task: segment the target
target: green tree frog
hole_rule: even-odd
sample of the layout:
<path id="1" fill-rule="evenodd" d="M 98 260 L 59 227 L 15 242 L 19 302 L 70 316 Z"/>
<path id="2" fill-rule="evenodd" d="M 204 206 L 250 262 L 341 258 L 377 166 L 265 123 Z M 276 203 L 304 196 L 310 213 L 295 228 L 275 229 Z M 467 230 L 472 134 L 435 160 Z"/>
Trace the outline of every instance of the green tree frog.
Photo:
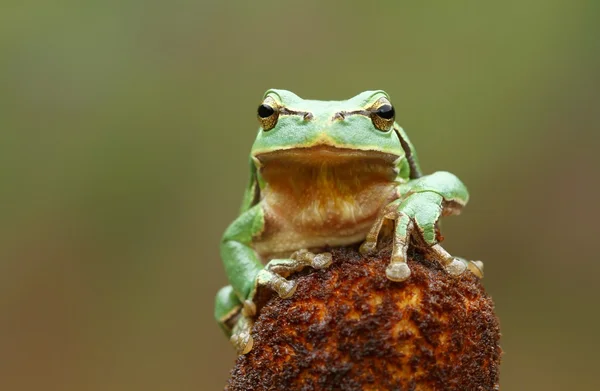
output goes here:
<path id="1" fill-rule="evenodd" d="M 412 237 L 419 238 L 450 275 L 459 275 L 468 269 L 481 276 L 482 264 L 453 257 L 436 242 L 437 220 L 443 215 L 458 214 L 468 201 L 468 190 L 455 175 L 444 171 L 422 176 L 414 148 L 403 129 L 395 121 L 396 113 L 385 91 L 365 91 L 346 101 L 327 101 L 305 100 L 289 91 L 271 89 L 266 92 L 257 112 L 260 127 L 250 155 L 250 180 L 245 192 L 239 217 L 226 229 L 221 242 L 220 253 L 230 285 L 221 289 L 216 296 L 215 317 L 239 353 L 244 354 L 251 350 L 253 342 L 251 334 L 252 320 L 256 313 L 256 306 L 253 300 L 258 289 L 265 287 L 273 290 L 282 298 L 292 297 L 297 285 L 285 277 L 306 267 L 321 269 L 331 264 L 331 254 L 323 251 L 329 247 L 342 246 L 363 242 L 359 249 L 364 255 L 376 250 L 380 231 L 385 222 L 392 223 L 393 246 L 390 263 L 386 271 L 387 278 L 393 281 L 406 281 L 412 273 L 406 262 L 408 248 Z"/>

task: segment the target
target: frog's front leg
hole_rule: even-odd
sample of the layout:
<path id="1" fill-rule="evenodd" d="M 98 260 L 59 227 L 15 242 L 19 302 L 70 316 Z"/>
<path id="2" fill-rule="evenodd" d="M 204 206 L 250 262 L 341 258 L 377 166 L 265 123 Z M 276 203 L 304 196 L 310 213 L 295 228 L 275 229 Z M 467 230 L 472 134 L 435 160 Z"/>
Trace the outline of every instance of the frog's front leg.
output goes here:
<path id="1" fill-rule="evenodd" d="M 251 245 L 254 238 L 260 234 L 263 230 L 265 222 L 264 213 L 261 205 L 257 204 L 238 217 L 228 228 L 225 232 L 221 244 L 221 256 L 227 276 L 234 291 L 242 302 L 250 298 L 256 287 L 257 281 L 275 291 L 282 297 L 289 297 L 295 289 L 295 283 L 287 280 L 281 276 L 265 269 Z"/>
<path id="2" fill-rule="evenodd" d="M 296 288 L 295 282 L 287 280 L 283 277 L 265 268 L 251 245 L 254 238 L 262 232 L 265 224 L 265 216 L 261 205 L 257 204 L 242 214 L 228 227 L 223 236 L 220 249 L 222 259 L 231 288 L 224 288 L 217 296 L 215 315 L 233 313 L 237 310 L 237 319 L 231 331 L 231 341 L 240 354 L 250 350 L 252 346 L 252 339 L 250 332 L 252 323 L 251 319 L 255 312 L 255 308 L 252 299 L 258 286 L 265 286 L 275 291 L 280 296 L 285 298 L 291 296 Z M 223 324 L 224 318 L 219 318 L 218 320 L 227 331 Z M 237 297 L 237 302 L 233 297 Z"/>
<path id="3" fill-rule="evenodd" d="M 291 297 L 296 289 L 296 281 L 289 281 L 284 278 L 295 272 L 300 271 L 309 266 L 318 269 L 326 268 L 332 263 L 332 257 L 330 253 L 314 254 L 304 249 L 295 252 L 287 259 L 275 259 L 270 261 L 263 270 L 259 271 L 255 279 L 254 287 L 250 292 L 248 298 L 242 302 L 231 297 L 232 286 L 223 287 L 217 296 L 215 314 L 220 325 L 229 336 L 233 345 L 240 354 L 246 354 L 252 349 L 253 341 L 251 334 L 253 319 L 257 311 L 254 301 L 254 296 L 261 286 L 267 287 L 278 292 L 279 296 L 283 298 Z M 237 317 L 231 330 L 230 328 L 232 314 Z M 281 290 L 282 285 L 287 288 Z"/>
<path id="4" fill-rule="evenodd" d="M 265 216 L 261 205 L 257 204 L 239 217 L 229 226 L 224 235 L 221 245 L 221 255 L 231 286 L 223 288 L 217 296 L 215 315 L 223 328 L 231 337 L 231 341 L 239 353 L 247 353 L 251 349 L 253 341 L 250 333 L 252 325 L 252 318 L 256 313 L 256 306 L 253 300 L 256 293 L 263 286 L 275 291 L 282 298 L 287 298 L 293 295 L 296 289 L 296 281 L 288 281 L 285 277 L 308 266 L 319 269 L 329 266 L 331 262 L 331 253 L 314 254 L 304 250 L 295 251 L 289 259 L 271 260 L 264 268 L 251 245 L 254 238 L 258 236 L 263 231 L 265 224 Z M 238 316 L 232 329 L 224 322 L 232 323 L 232 316 Z"/>
<path id="5" fill-rule="evenodd" d="M 406 263 L 408 246 L 413 233 L 417 233 L 430 248 L 436 259 L 443 265 L 447 272 L 453 275 L 459 275 L 467 269 L 467 264 L 459 259 L 452 256 L 441 247 L 436 241 L 436 223 L 442 215 L 457 214 L 466 203 L 468 199 L 468 193 L 463 184 L 452 174 L 445 172 L 440 172 L 416 179 L 398 187 L 399 193 L 405 196 L 386 206 L 365 239 L 360 251 L 367 254 L 375 249 L 381 228 L 385 220 L 392 220 L 395 224 L 391 261 L 385 273 L 389 279 L 395 281 L 404 281 L 410 277 L 410 269 Z"/>

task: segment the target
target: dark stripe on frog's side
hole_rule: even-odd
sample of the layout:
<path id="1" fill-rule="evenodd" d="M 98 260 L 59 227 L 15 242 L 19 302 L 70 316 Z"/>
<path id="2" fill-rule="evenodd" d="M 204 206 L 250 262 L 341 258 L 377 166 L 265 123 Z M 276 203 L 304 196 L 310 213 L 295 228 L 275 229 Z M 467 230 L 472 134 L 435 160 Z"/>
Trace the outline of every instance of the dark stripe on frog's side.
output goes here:
<path id="1" fill-rule="evenodd" d="M 413 155 L 412 150 L 409 145 L 407 141 L 403 138 L 401 133 L 399 129 L 394 126 L 394 130 L 397 135 L 399 139 L 410 167 L 410 179 L 415 179 L 421 177 L 422 175 Z"/>

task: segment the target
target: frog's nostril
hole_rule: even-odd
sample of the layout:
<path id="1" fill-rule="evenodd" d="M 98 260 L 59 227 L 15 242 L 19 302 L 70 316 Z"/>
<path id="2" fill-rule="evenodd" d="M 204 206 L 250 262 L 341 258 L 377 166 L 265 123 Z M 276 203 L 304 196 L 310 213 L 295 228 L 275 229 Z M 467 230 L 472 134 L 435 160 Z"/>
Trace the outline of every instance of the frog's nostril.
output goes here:
<path id="1" fill-rule="evenodd" d="M 338 112 L 334 114 L 333 119 L 334 120 L 344 120 L 345 118 L 345 113 L 343 112 Z"/>

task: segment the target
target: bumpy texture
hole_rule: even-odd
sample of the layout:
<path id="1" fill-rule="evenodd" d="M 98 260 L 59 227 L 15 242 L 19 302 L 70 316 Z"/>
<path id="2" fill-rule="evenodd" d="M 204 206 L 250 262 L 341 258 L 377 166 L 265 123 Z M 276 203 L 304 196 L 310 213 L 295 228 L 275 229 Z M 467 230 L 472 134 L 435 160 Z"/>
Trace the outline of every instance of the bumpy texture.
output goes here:
<path id="1" fill-rule="evenodd" d="M 334 262 L 329 269 L 319 271 L 309 270 L 292 277 L 298 280 L 298 290 L 291 299 L 281 299 L 263 291 L 265 305 L 261 309 L 253 331 L 255 343 L 251 352 L 238 358 L 227 387 L 227 391 L 268 390 L 447 390 L 498 390 L 501 349 L 499 345 L 500 332 L 492 301 L 486 294 L 479 280 L 469 272 L 459 277 L 448 276 L 437 263 L 426 260 L 418 252 L 408 256 L 412 275 L 408 281 L 400 283 L 387 280 L 385 274 L 390 252 L 388 247 L 372 257 L 363 257 L 353 247 L 332 250 Z"/>

